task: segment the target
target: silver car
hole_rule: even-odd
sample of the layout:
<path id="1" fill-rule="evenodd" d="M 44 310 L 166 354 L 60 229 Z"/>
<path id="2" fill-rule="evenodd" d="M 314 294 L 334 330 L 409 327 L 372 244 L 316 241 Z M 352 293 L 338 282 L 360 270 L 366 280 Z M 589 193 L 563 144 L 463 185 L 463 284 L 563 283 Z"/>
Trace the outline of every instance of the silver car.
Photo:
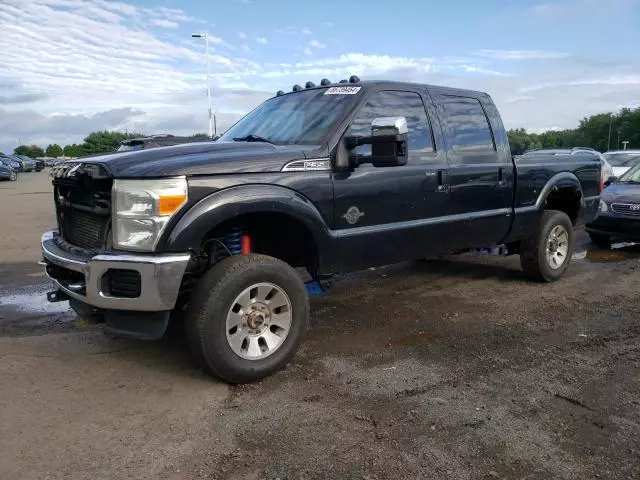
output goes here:
<path id="1" fill-rule="evenodd" d="M 603 154 L 603 157 L 610 163 L 613 168 L 613 176 L 620 177 L 626 172 L 636 165 L 640 163 L 640 150 L 622 150 L 620 151 L 610 151 Z"/>

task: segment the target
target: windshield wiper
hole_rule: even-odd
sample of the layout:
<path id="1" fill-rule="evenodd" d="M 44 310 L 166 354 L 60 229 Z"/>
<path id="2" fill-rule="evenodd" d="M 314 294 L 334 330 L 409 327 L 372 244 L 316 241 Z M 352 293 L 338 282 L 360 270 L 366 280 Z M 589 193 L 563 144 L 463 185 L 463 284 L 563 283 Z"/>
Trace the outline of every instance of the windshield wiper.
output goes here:
<path id="1" fill-rule="evenodd" d="M 256 142 L 263 142 L 271 144 L 273 144 L 274 143 L 265 138 L 254 134 L 250 134 L 243 137 L 234 137 L 232 141 Z"/>

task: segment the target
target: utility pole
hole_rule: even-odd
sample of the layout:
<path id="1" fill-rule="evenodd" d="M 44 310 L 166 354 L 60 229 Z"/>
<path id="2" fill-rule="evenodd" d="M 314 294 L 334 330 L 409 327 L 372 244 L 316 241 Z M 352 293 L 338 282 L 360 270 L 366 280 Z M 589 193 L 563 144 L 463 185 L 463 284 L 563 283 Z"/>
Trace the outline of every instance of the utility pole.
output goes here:
<path id="1" fill-rule="evenodd" d="M 612 124 L 613 119 L 614 115 L 612 114 L 610 114 L 610 122 L 609 129 L 608 142 L 607 151 L 610 151 L 611 138 Z"/>
<path id="2" fill-rule="evenodd" d="M 205 54 L 206 64 L 206 76 L 207 88 L 208 110 L 208 120 L 209 138 L 213 138 L 214 133 L 212 112 L 211 99 L 210 78 L 209 55 L 209 46 L 208 33 L 203 33 L 199 34 L 192 34 L 193 38 L 205 38 L 205 46 L 206 50 Z"/>

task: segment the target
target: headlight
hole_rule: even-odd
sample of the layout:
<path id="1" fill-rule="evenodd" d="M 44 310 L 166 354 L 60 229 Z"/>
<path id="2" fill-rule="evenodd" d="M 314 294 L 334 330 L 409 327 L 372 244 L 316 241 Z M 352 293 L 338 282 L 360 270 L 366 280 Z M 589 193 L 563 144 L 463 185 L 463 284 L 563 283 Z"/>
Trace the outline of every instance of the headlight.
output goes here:
<path id="1" fill-rule="evenodd" d="M 113 239 L 114 247 L 126 250 L 152 251 L 155 247 L 170 218 L 187 202 L 187 183 L 184 177 L 177 178 L 150 180 L 115 180 L 112 191 L 113 205 Z"/>
<path id="2" fill-rule="evenodd" d="M 606 202 L 602 200 L 600 200 L 599 209 L 600 213 L 608 213 L 608 206 Z"/>

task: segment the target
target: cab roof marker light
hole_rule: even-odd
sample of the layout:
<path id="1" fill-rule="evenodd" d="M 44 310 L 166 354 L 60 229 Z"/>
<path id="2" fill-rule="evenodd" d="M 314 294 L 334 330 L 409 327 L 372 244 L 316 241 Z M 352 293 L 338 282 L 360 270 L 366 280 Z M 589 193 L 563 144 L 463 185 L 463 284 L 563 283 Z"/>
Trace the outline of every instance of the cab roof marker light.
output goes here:
<path id="1" fill-rule="evenodd" d="M 278 91 L 277 91 L 276 95 L 279 96 L 284 95 L 285 92 L 281 90 L 280 90 Z"/>
<path id="2" fill-rule="evenodd" d="M 311 88 L 312 88 L 316 86 L 312 81 L 308 81 L 307 83 L 306 81 L 305 88 L 308 88 L 306 89 Z"/>
<path id="3" fill-rule="evenodd" d="M 331 81 L 325 78 L 323 78 L 320 83 L 321 86 L 326 86 L 331 84 Z"/>
<path id="4" fill-rule="evenodd" d="M 293 86 L 293 91 L 295 92 L 297 92 L 303 89 L 302 88 L 301 86 L 296 84 L 296 85 Z"/>
<path id="5" fill-rule="evenodd" d="M 345 79 L 342 80 L 341 79 L 339 83 L 342 84 L 347 83 L 349 82 Z"/>
<path id="6" fill-rule="evenodd" d="M 360 81 L 359 77 L 355 75 L 352 75 L 349 79 L 349 83 L 359 83 Z"/>

